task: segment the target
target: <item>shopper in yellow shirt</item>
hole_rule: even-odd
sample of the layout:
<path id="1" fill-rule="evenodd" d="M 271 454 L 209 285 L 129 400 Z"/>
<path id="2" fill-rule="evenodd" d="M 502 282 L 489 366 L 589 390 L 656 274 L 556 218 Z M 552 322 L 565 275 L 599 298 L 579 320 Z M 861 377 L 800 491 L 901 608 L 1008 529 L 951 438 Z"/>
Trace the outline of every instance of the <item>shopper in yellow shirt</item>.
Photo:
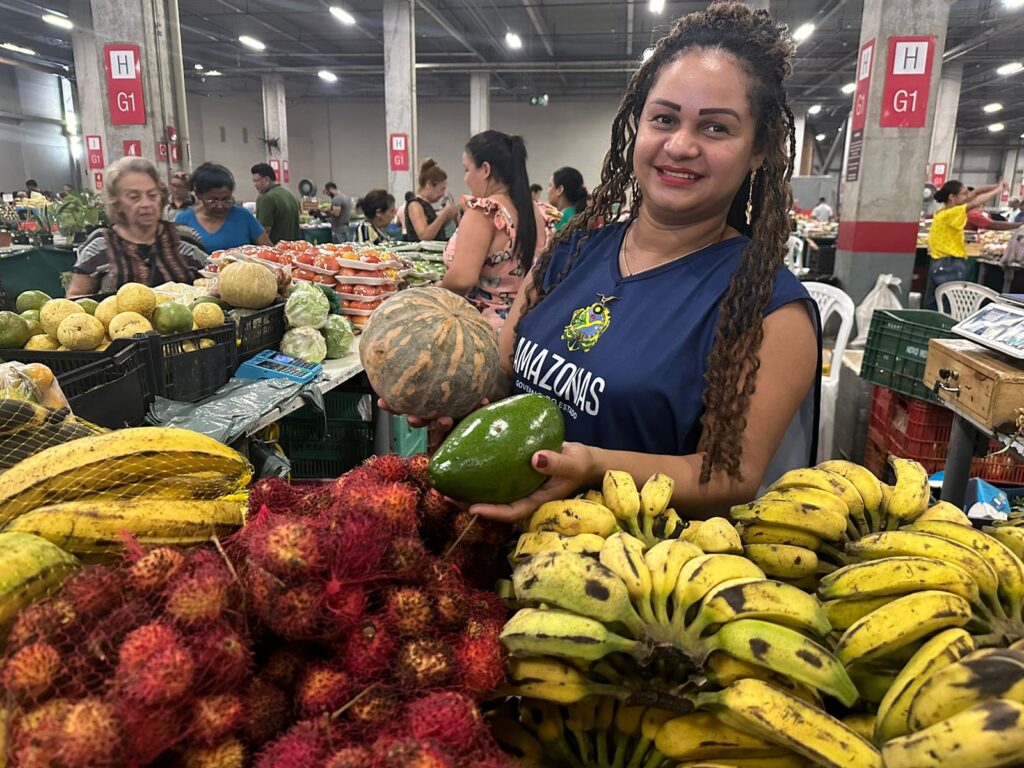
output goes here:
<path id="1" fill-rule="evenodd" d="M 1005 182 L 969 189 L 960 181 L 952 180 L 947 182 L 934 194 L 934 200 L 944 206 L 934 214 L 929 234 L 930 263 L 924 305 L 925 309 L 936 310 L 935 287 L 943 283 L 965 279 L 967 272 L 967 265 L 964 233 L 969 211 L 982 208 L 987 199 L 1004 190 Z"/>

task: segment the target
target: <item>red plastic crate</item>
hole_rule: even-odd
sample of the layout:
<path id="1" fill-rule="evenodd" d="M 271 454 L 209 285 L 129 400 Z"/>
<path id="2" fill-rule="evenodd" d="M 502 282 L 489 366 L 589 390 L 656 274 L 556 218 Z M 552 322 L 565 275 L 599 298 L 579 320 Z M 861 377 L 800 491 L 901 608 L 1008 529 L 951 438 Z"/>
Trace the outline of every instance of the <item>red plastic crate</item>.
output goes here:
<path id="1" fill-rule="evenodd" d="M 902 398 L 908 401 L 906 408 L 908 420 L 905 434 L 909 439 L 924 441 L 948 442 L 950 437 L 953 414 L 946 408 L 912 398 Z"/>
<path id="2" fill-rule="evenodd" d="M 885 447 L 885 444 L 872 439 L 872 435 L 869 429 L 868 438 L 865 445 L 865 452 L 863 461 L 863 465 L 877 477 L 884 477 L 888 452 Z"/>
<path id="3" fill-rule="evenodd" d="M 884 387 L 876 386 L 873 393 L 870 415 L 870 425 L 888 425 L 890 418 L 890 414 L 894 393 L 890 390 Z"/>

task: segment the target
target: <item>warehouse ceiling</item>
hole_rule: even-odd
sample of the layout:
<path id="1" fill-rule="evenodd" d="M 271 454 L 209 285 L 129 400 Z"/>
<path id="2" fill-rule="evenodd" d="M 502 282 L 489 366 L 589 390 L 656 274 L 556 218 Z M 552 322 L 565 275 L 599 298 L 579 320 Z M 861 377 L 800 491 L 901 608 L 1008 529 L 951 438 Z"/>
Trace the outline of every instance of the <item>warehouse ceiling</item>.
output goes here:
<path id="1" fill-rule="evenodd" d="M 665 33 L 674 18 L 706 6 L 703 2 L 667 2 L 661 14 L 651 13 L 649 0 L 588 2 L 581 0 L 416 0 L 417 92 L 425 100 L 468 100 L 470 72 L 491 70 L 492 99 L 524 101 L 546 95 L 549 103 L 619 96 L 644 49 Z M 289 99 L 339 96 L 354 100 L 379 100 L 384 94 L 381 0 L 178 0 L 189 89 L 201 93 L 259 91 L 259 74 L 277 71 L 286 74 Z M 1006 126 L 1001 142 L 1024 133 L 1024 72 L 1000 77 L 995 68 L 1024 56 L 1024 2 L 1008 0 L 958 0 L 952 6 L 945 58 L 965 66 L 958 121 L 960 141 L 992 142 L 987 126 L 997 120 Z M 810 130 L 832 138 L 848 114 L 851 98 L 839 89 L 853 79 L 862 10 L 861 0 L 771 0 L 772 13 L 793 29 L 809 21 L 817 27 L 799 46 L 795 70 L 790 85 L 791 100 L 802 110 L 818 103 L 822 110 L 809 119 Z M 11 42 L 37 51 L 34 58 L 0 49 L 0 60 L 58 64 L 74 69 L 69 33 L 40 20 L 46 9 L 67 13 L 68 0 L 41 3 L 28 0 L 0 0 L 7 21 L 0 42 Z M 330 4 L 340 5 L 356 19 L 353 25 L 345 25 L 328 12 Z M 263 52 L 255 52 L 237 42 L 240 35 L 249 35 L 266 44 Z M 514 51 L 505 42 L 507 31 L 519 35 L 523 47 Z M 336 83 L 325 83 L 315 75 L 324 68 L 339 76 Z M 994 101 L 1005 107 L 993 116 L 981 108 Z M 207 76 L 211 69 L 223 73 L 220 77 Z"/>

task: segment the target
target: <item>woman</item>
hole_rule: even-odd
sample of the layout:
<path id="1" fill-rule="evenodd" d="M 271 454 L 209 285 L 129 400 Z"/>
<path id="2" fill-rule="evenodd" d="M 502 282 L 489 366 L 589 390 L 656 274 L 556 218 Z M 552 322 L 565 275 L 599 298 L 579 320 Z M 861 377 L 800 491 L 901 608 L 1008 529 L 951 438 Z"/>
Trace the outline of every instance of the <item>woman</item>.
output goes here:
<path id="1" fill-rule="evenodd" d="M 191 184 L 199 204 L 179 213 L 175 220 L 179 224 L 189 226 L 198 233 L 208 253 L 251 244 L 271 246 L 272 242 L 263 227 L 252 213 L 235 203 L 234 195 L 235 181 L 230 171 L 222 165 L 205 162 L 194 171 Z"/>
<path id="2" fill-rule="evenodd" d="M 469 512 L 507 521 L 525 518 L 543 502 L 570 496 L 578 487 L 599 486 L 607 468 L 629 471 L 639 485 L 659 470 L 675 480 L 672 507 L 693 518 L 726 513 L 731 505 L 752 499 L 762 485 L 791 467 L 808 465 L 816 452 L 816 385 L 821 364 L 817 309 L 804 288 L 785 266 L 795 126 L 782 81 L 790 74 L 794 46 L 784 27 L 776 26 L 767 12 L 729 1 L 680 19 L 632 78 L 612 125 L 612 141 L 594 197 L 536 262 L 499 336 L 503 369 L 512 379 L 511 393 L 538 392 L 554 399 L 565 415 L 565 441 L 561 451 L 536 451 L 531 464 L 549 479 L 536 493 L 507 505 L 474 504 Z M 629 212 L 628 220 L 589 231 L 592 219 L 611 221 L 616 202 Z"/>
<path id="3" fill-rule="evenodd" d="M 376 189 L 370 191 L 356 203 L 356 207 L 361 210 L 365 218 L 357 224 L 354 241 L 359 243 L 377 244 L 391 239 L 385 230 L 395 217 L 395 197 L 383 189 Z"/>
<path id="4" fill-rule="evenodd" d="M 156 286 L 169 281 L 191 284 L 198 276 L 198 271 L 207 260 L 195 233 L 162 220 L 162 212 L 167 199 L 167 192 L 154 165 L 148 160 L 137 157 L 126 157 L 114 163 L 105 173 L 104 203 L 112 227 L 96 230 L 80 248 L 66 296 L 71 298 L 99 293 L 114 293 L 125 283 L 135 282 Z"/>
<path id="5" fill-rule="evenodd" d="M 178 213 L 195 205 L 195 199 L 190 192 L 190 176 L 187 172 L 177 171 L 171 174 L 169 183 L 170 189 L 170 197 L 164 211 L 163 219 L 174 221 Z"/>
<path id="6" fill-rule="evenodd" d="M 930 257 L 924 305 L 925 309 L 936 310 L 935 287 L 946 282 L 964 280 L 967 273 L 967 263 L 964 232 L 971 212 L 981 209 L 987 199 L 996 195 L 1004 190 L 1006 182 L 970 189 L 958 180 L 949 180 L 934 194 L 934 200 L 944 206 L 934 214 L 928 238 Z M 990 222 L 994 224 L 1002 224 L 1001 229 L 1011 229 L 1020 226 L 1005 222 Z"/>
<path id="7" fill-rule="evenodd" d="M 533 204 L 526 165 L 527 154 L 523 138 L 489 130 L 473 136 L 463 151 L 464 180 L 471 193 L 460 200 L 465 211 L 458 230 L 445 249 L 446 274 L 440 286 L 467 297 L 481 312 L 495 330 L 499 332 L 534 258 L 547 244 L 546 222 L 541 208 Z"/>
<path id="8" fill-rule="evenodd" d="M 455 221 L 458 216 L 458 208 L 452 204 L 445 205 L 440 211 L 434 210 L 433 205 L 444 197 L 447 191 L 447 174 L 433 159 L 429 158 L 421 165 L 418 180 L 418 189 L 415 197 L 405 205 L 405 213 L 406 239 L 411 242 L 426 240 L 443 240 L 446 223 Z"/>
<path id="9" fill-rule="evenodd" d="M 573 167 L 562 167 L 555 171 L 549 183 L 548 196 L 549 203 L 561 211 L 561 218 L 555 225 L 556 231 L 561 230 L 575 214 L 586 207 L 588 195 L 581 173 Z"/>

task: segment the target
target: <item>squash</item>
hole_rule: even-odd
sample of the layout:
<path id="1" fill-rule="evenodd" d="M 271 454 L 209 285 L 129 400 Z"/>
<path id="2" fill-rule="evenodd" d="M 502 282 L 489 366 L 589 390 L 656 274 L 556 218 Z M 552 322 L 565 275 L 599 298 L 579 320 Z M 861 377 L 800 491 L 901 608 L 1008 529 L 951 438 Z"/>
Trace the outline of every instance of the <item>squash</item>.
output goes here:
<path id="1" fill-rule="evenodd" d="M 235 308 L 262 309 L 272 304 L 277 297 L 278 283 L 273 273 L 267 268 L 258 264 L 246 262 L 235 262 L 223 268 L 218 275 L 218 288 L 221 298 Z"/>
<path id="2" fill-rule="evenodd" d="M 497 335 L 476 309 L 462 297 L 438 287 L 420 287 L 398 292 L 374 311 L 364 329 L 360 343 L 361 362 L 374 390 L 396 411 L 431 419 L 443 416 L 460 418 L 475 409 L 483 398 L 492 395 L 498 384 L 500 369 Z"/>

